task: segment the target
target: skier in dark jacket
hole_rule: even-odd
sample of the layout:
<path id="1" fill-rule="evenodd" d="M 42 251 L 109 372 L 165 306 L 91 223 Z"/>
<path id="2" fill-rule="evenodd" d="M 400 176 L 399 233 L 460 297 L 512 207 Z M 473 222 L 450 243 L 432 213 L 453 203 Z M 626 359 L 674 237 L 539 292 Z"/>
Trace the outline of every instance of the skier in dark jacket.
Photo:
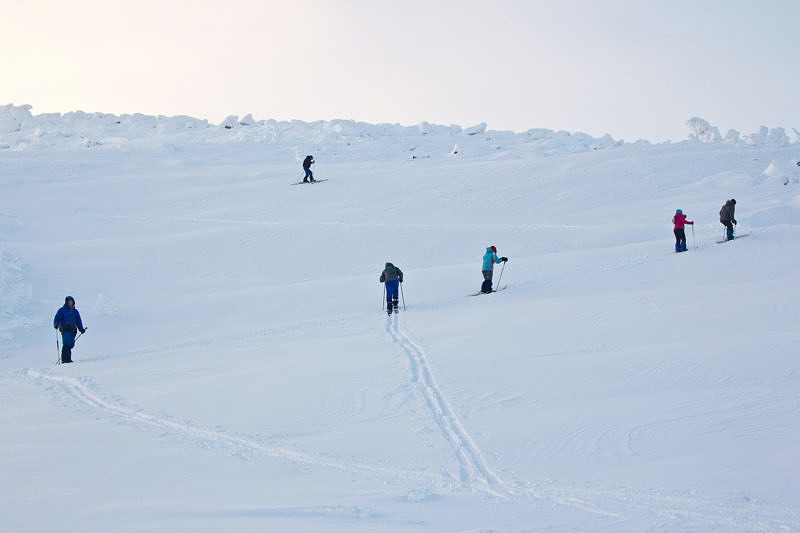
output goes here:
<path id="1" fill-rule="evenodd" d="M 302 164 L 305 174 L 303 181 L 303 183 L 308 183 L 309 181 L 314 182 L 313 173 L 311 170 L 311 165 L 315 163 L 313 155 L 307 155 Z"/>
<path id="2" fill-rule="evenodd" d="M 71 355 L 71 351 L 74 346 L 77 331 L 80 331 L 82 335 L 86 330 L 82 323 L 80 314 L 75 307 L 75 301 L 73 297 L 67 296 L 63 307 L 58 310 L 54 318 L 54 328 L 60 330 L 62 337 L 61 363 L 72 363 Z"/>
<path id="3" fill-rule="evenodd" d="M 734 232 L 733 225 L 737 224 L 735 217 L 735 213 L 736 199 L 729 199 L 723 206 L 720 211 L 720 222 L 727 228 L 727 240 L 734 240 Z"/>
<path id="4" fill-rule="evenodd" d="M 398 294 L 399 284 L 403 282 L 403 273 L 400 269 L 388 261 L 380 277 L 380 282 L 385 284 L 387 304 L 387 312 L 390 316 L 393 311 L 397 311 L 399 303 Z"/>
<path id="5" fill-rule="evenodd" d="M 495 246 L 491 246 L 487 248 L 483 258 L 482 272 L 484 280 L 482 284 L 481 291 L 483 293 L 492 293 L 492 286 L 493 268 L 495 263 L 505 262 L 508 261 L 508 257 L 497 257 L 497 250 Z"/>

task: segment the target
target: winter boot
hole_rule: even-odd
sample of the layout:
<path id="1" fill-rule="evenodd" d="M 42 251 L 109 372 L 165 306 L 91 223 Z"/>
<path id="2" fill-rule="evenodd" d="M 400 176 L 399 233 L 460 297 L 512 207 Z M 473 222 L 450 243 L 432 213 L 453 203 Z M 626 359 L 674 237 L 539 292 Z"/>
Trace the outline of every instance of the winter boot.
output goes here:
<path id="1" fill-rule="evenodd" d="M 733 240 L 734 238 L 734 233 L 732 229 L 727 229 L 727 240 Z"/>
<path id="2" fill-rule="evenodd" d="M 492 281 L 490 280 L 485 280 L 482 284 L 481 291 L 483 293 L 488 293 L 492 292 Z"/>
<path id="3" fill-rule="evenodd" d="M 675 252 L 678 253 L 682 251 L 681 246 L 682 245 L 678 242 L 676 242 L 675 247 Z"/>
<path id="4" fill-rule="evenodd" d="M 681 251 L 683 252 L 687 251 L 687 245 L 685 241 L 682 241 L 681 244 Z"/>
<path id="5" fill-rule="evenodd" d="M 399 305 L 399 301 L 397 297 L 394 297 L 392 301 L 393 310 L 398 311 Z"/>
<path id="6" fill-rule="evenodd" d="M 386 310 L 387 308 L 387 314 L 390 315 L 392 314 L 393 310 L 393 306 L 392 301 L 391 299 L 387 299 Z"/>

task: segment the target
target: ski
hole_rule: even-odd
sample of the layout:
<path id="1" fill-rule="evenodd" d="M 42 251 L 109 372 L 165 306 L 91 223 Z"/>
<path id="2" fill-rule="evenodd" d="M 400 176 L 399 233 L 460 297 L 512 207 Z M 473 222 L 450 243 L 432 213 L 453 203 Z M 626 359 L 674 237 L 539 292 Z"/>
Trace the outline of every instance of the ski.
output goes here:
<path id="1" fill-rule="evenodd" d="M 484 294 L 492 294 L 490 293 L 477 292 L 469 295 L 467 295 L 471 297 L 474 296 L 478 296 Z M 509 286 L 505 285 L 504 286 L 498 289 L 492 291 L 492 293 L 494 293 L 507 289 L 507 287 Z"/>
<path id="2" fill-rule="evenodd" d="M 290 184 L 292 185 L 310 184 L 314 184 L 324 182 L 329 180 L 327 179 L 320 179 L 318 180 L 309 181 L 307 182 L 301 181 Z"/>
<path id="3" fill-rule="evenodd" d="M 749 235 L 749 233 L 744 233 L 746 234 L 736 235 L 735 235 L 733 240 L 737 240 L 737 239 L 745 237 Z M 719 244 L 729 242 L 731 241 L 726 239 L 724 240 L 718 241 L 715 243 Z"/>

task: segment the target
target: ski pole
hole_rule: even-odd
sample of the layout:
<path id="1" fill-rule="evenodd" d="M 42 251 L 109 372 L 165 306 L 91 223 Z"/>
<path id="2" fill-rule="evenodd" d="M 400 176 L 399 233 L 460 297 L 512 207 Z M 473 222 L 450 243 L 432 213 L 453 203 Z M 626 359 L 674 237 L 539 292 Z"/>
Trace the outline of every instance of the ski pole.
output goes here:
<path id="1" fill-rule="evenodd" d="M 694 225 L 692 225 L 692 229 L 693 243 L 694 249 L 697 249 L 695 238 Z"/>
<path id="2" fill-rule="evenodd" d="M 57 344 L 57 352 L 58 354 L 57 365 L 61 365 L 61 351 L 59 338 L 59 334 L 58 330 L 56 330 Z"/>
<path id="3" fill-rule="evenodd" d="M 497 287 L 500 287 L 500 281 L 502 278 L 502 276 L 504 269 L 506 261 L 503 261 L 503 265 L 501 269 L 501 273 L 498 279 L 498 282 Z M 496 288 L 495 291 L 497 290 Z"/>
<path id="4" fill-rule="evenodd" d="M 406 306 L 404 298 L 404 295 L 402 283 L 400 283 L 400 290 L 403 303 L 404 312 L 406 310 Z"/>
<path id="5" fill-rule="evenodd" d="M 74 343 L 77 343 L 77 341 L 83 334 L 83 332 L 80 332 L 76 337 L 74 341 Z"/>

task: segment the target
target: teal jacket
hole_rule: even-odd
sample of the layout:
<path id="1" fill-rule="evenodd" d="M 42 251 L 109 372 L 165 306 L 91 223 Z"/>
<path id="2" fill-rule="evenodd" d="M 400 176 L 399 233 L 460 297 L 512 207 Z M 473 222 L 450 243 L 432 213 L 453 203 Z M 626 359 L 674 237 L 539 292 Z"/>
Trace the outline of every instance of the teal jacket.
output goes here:
<path id="1" fill-rule="evenodd" d="M 483 266 L 482 271 L 488 271 L 493 270 L 493 263 L 500 263 L 501 259 L 497 255 L 490 247 L 486 247 L 486 252 L 483 257 Z"/>

